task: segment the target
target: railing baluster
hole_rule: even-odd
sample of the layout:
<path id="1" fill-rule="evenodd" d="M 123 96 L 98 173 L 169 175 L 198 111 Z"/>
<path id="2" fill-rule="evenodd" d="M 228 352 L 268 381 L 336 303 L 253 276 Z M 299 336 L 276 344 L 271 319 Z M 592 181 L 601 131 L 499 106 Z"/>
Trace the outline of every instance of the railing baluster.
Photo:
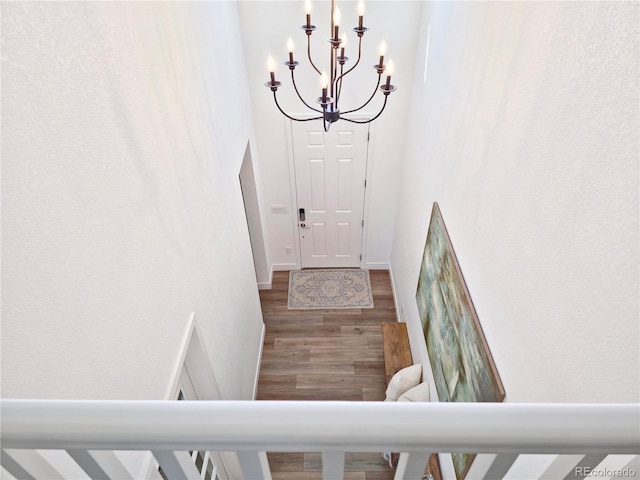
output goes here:
<path id="1" fill-rule="evenodd" d="M 497 454 L 477 454 L 474 459 L 468 472 L 467 473 L 465 478 L 471 480 L 478 480 L 488 478 L 487 473 L 496 458 Z"/>
<path id="2" fill-rule="evenodd" d="M 72 459 L 87 473 L 92 480 L 111 480 L 107 474 L 94 459 L 87 450 L 75 449 L 70 449 L 66 451 Z"/>
<path id="3" fill-rule="evenodd" d="M 0 462 L 5 469 L 14 477 L 18 479 L 25 480 L 37 480 L 33 476 L 28 473 L 22 466 L 7 453 L 3 449 L 1 452 Z"/>
<path id="4" fill-rule="evenodd" d="M 497 454 L 494 459 L 486 473 L 484 477 L 487 480 L 499 480 L 503 479 L 514 463 L 519 456 L 519 454 Z"/>
<path id="5" fill-rule="evenodd" d="M 571 480 L 582 479 L 588 476 L 587 472 L 594 468 L 602 462 L 607 455 L 603 454 L 592 454 L 588 455 L 585 455 L 581 461 L 574 467 L 573 471 L 569 472 L 564 478 L 564 480 Z"/>
<path id="6" fill-rule="evenodd" d="M 558 456 L 541 475 L 539 480 L 558 480 L 566 477 L 584 457 L 584 455 L 566 455 Z"/>
<path id="7" fill-rule="evenodd" d="M 64 480 L 64 478 L 38 451 L 29 449 L 21 450 L 8 449 L 2 451 L 2 463 L 6 470 L 17 478 L 57 480 Z M 17 464 L 22 470 L 22 474 L 17 469 L 15 474 L 10 468 L 14 468 Z M 13 463 L 9 460 L 13 460 Z"/>
<path id="8" fill-rule="evenodd" d="M 103 469 L 108 474 L 109 478 L 121 480 L 132 480 L 132 475 L 124 466 L 120 460 L 113 451 L 107 450 L 90 450 L 89 452 L 96 461 Z"/>
<path id="9" fill-rule="evenodd" d="M 271 480 L 271 474 L 266 453 L 257 451 L 238 451 L 237 455 L 245 478 L 253 480 Z"/>
<path id="10" fill-rule="evenodd" d="M 326 451 L 322 453 L 322 464 L 323 480 L 331 480 L 342 479 L 344 475 L 345 453 L 342 451 Z"/>
<path id="11" fill-rule="evenodd" d="M 149 480 L 163 480 L 163 479 L 158 470 L 158 467 L 154 467 L 156 468 L 151 469 L 149 476 Z"/>
<path id="12" fill-rule="evenodd" d="M 623 469 L 628 469 L 633 471 L 637 473 L 640 472 L 640 456 L 636 455 L 626 464 L 624 465 Z"/>
<path id="13" fill-rule="evenodd" d="M 192 460 L 188 452 L 184 451 L 158 450 L 153 450 L 152 452 L 154 456 L 158 461 L 162 469 L 171 480 L 200 480 L 200 474 Z"/>
<path id="14" fill-rule="evenodd" d="M 122 464 L 115 454 L 111 451 L 94 450 L 94 451 L 75 449 L 68 449 L 67 452 L 76 462 L 93 480 L 100 479 L 106 479 L 131 480 L 132 476 Z"/>
<path id="15" fill-rule="evenodd" d="M 400 456 L 394 479 L 395 480 L 414 480 L 422 478 L 428 462 L 431 456 L 431 452 L 402 452 Z"/>
<path id="16" fill-rule="evenodd" d="M 542 474 L 539 480 L 551 480 L 564 479 L 566 480 L 583 478 L 588 475 L 584 472 L 588 469 L 591 469 L 598 465 L 607 455 L 602 454 L 578 455 L 572 454 L 558 456 Z"/>

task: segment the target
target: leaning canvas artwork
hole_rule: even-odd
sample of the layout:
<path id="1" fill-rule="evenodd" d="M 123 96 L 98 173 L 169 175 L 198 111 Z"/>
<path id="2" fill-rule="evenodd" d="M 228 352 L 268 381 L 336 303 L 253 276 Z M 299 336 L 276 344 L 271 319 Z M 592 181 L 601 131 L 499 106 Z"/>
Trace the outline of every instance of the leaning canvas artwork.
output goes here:
<path id="1" fill-rule="evenodd" d="M 438 205 L 434 203 L 419 276 L 416 298 L 430 361 L 434 376 L 439 401 L 476 402 L 500 402 L 505 398 L 505 392 L 487 343 L 456 257 Z M 475 456 L 469 454 L 452 454 L 457 479 L 464 478 Z"/>

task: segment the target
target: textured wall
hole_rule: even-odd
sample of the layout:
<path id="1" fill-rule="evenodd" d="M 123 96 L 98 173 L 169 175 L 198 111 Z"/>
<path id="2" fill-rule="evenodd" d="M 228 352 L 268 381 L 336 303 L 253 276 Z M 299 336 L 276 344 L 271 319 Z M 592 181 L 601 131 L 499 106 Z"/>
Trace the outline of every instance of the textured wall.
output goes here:
<path id="1" fill-rule="evenodd" d="M 638 132 L 638 3 L 528 3 L 442 3 L 426 5 L 414 78 L 405 161 L 392 257 L 393 275 L 400 305 L 411 330 L 415 357 L 428 364 L 417 313 L 415 291 L 432 202 L 439 203 L 478 314 L 506 389 L 508 402 L 638 402 L 639 379 Z M 430 45 L 425 76 L 427 31 Z"/>
<path id="2" fill-rule="evenodd" d="M 2 2 L 2 395 L 6 397 L 111 398 L 164 398 L 168 391 L 191 311 L 198 317 L 224 398 L 249 398 L 252 394 L 262 323 L 238 174 L 251 129 L 248 94 L 236 5 L 228 2 L 198 3 L 14 3 Z"/>

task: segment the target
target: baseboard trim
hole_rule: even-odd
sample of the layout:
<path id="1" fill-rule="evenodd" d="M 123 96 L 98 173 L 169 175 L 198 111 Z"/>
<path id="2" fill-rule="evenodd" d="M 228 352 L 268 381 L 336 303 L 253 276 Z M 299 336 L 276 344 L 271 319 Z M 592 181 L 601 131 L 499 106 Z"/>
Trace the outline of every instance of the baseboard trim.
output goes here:
<path id="1" fill-rule="evenodd" d="M 398 303 L 398 299 L 395 281 L 394 280 L 393 269 L 390 264 L 388 269 L 389 273 L 392 290 L 392 293 L 397 320 L 399 322 L 404 322 L 402 316 L 404 312 L 401 312 Z"/>
<path id="2" fill-rule="evenodd" d="M 367 262 L 364 264 L 364 268 L 368 270 L 390 270 L 390 264 L 387 262 Z"/>
<path id="3" fill-rule="evenodd" d="M 256 401 L 257 395 L 258 385 L 261 366 L 261 362 L 263 353 L 264 342 L 266 333 L 266 326 L 263 322 L 262 328 L 261 339 L 259 347 L 257 364 L 253 390 L 252 399 Z"/>
<path id="4" fill-rule="evenodd" d="M 296 263 L 282 263 L 280 264 L 272 264 L 272 272 L 275 271 L 287 271 L 292 270 L 299 269 L 299 265 Z"/>
<path id="5" fill-rule="evenodd" d="M 259 289 L 267 289 L 271 288 L 272 280 L 273 276 L 273 272 L 278 271 L 285 271 L 296 270 L 300 268 L 298 264 L 294 263 L 282 263 L 278 264 L 272 264 L 271 268 L 270 279 L 269 283 L 258 283 Z M 364 269 L 371 270 L 390 270 L 390 264 L 387 262 L 366 262 L 363 267 Z"/>
<path id="6" fill-rule="evenodd" d="M 272 265 L 269 272 L 269 278 L 268 282 L 258 282 L 258 289 L 261 290 L 269 290 L 272 288 L 273 272 L 273 265 Z"/>

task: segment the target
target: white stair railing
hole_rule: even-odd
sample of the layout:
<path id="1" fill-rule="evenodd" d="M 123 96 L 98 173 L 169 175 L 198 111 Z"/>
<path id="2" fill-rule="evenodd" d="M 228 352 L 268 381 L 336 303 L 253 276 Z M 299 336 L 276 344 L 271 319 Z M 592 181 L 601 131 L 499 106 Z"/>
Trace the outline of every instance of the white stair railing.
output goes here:
<path id="1" fill-rule="evenodd" d="M 334 480 L 344 477 L 344 452 L 403 452 L 395 479 L 420 479 L 431 452 L 458 452 L 496 454 L 491 461 L 485 461 L 480 478 L 501 480 L 521 454 L 561 454 L 565 462 L 554 462 L 540 478 L 581 478 L 610 454 L 637 455 L 640 451 L 640 404 L 545 404 L 465 403 L 244 401 L 221 401 L 213 402 L 28 400 L 1 400 L 2 466 L 16 478 L 43 479 L 63 478 L 37 450 L 64 449 L 89 478 L 131 478 L 112 450 L 151 451 L 170 479 L 199 479 L 201 474 L 194 465 L 187 451 L 236 451 L 246 480 L 259 480 L 272 478 L 263 452 L 322 452 L 324 480 Z"/>

